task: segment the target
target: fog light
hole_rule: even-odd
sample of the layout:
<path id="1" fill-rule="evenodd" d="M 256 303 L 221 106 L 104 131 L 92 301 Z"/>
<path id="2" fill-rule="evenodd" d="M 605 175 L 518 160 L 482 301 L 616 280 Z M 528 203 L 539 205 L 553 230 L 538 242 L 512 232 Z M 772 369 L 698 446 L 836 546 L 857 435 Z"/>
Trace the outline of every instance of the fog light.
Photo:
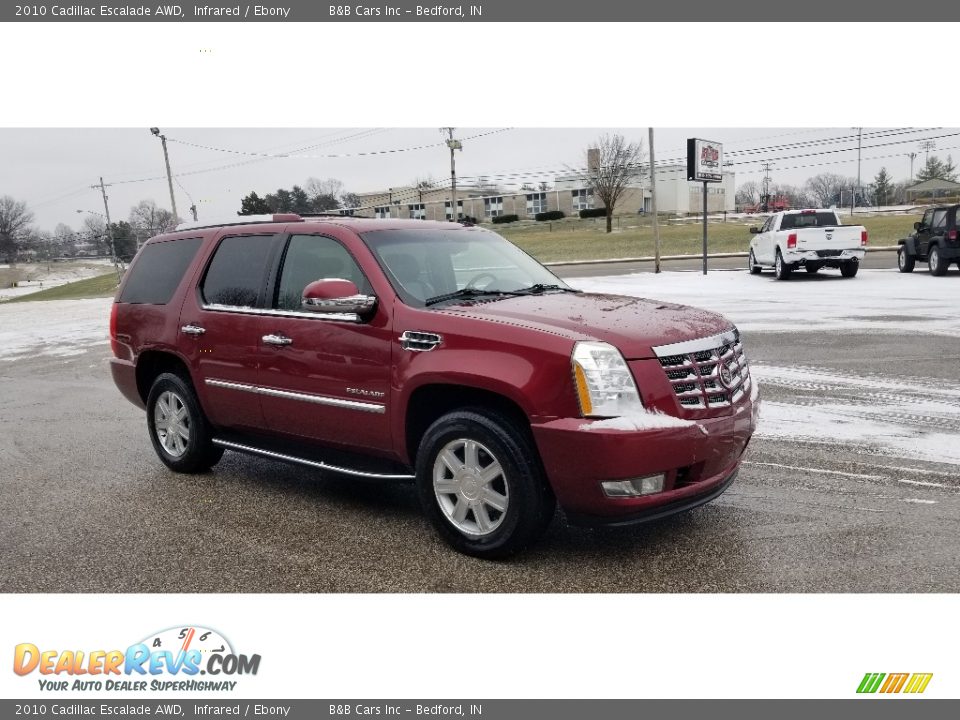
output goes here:
<path id="1" fill-rule="evenodd" d="M 647 495 L 663 491 L 665 474 L 661 474 L 620 481 L 609 481 L 601 483 L 604 493 L 610 497 L 633 497 Z"/>

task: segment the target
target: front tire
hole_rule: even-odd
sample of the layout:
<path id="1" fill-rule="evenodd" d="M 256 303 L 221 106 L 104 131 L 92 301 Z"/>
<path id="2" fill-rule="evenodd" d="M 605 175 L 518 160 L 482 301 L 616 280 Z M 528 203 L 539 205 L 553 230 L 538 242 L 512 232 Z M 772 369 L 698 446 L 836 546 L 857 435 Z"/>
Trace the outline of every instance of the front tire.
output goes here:
<path id="1" fill-rule="evenodd" d="M 915 267 L 915 256 L 909 254 L 905 245 L 901 245 L 898 251 L 898 268 L 901 273 L 909 273 L 913 271 Z"/>
<path id="2" fill-rule="evenodd" d="M 430 426 L 422 438 L 417 455 L 416 480 L 418 493 L 424 512 L 440 535 L 455 549 L 462 553 L 485 559 L 500 559 L 517 553 L 536 541 L 546 529 L 554 513 L 556 502 L 540 467 L 537 452 L 530 436 L 505 416 L 487 409 L 473 408 L 451 412 L 441 417 Z"/>
<path id="3" fill-rule="evenodd" d="M 752 248 L 749 253 L 748 262 L 748 267 L 750 274 L 757 275 L 761 273 L 762 269 L 760 265 L 756 262 L 754 253 Z"/>
<path id="4" fill-rule="evenodd" d="M 223 448 L 213 445 L 211 428 L 201 408 L 191 385 L 178 375 L 170 373 L 164 373 L 158 376 L 151 387 L 146 403 L 149 434 L 154 448 L 161 461 L 175 472 L 192 473 L 208 470 L 220 460 L 224 452 Z"/>
<path id="5" fill-rule="evenodd" d="M 929 248 L 928 255 L 928 262 L 929 272 L 935 276 L 942 276 L 946 274 L 950 262 L 945 261 L 939 251 L 938 246 L 934 245 Z"/>
<path id="6" fill-rule="evenodd" d="M 775 276 L 777 280 L 785 280 L 789 279 L 792 270 L 784 261 L 779 247 L 776 252 L 775 263 L 774 270 L 775 268 Z"/>

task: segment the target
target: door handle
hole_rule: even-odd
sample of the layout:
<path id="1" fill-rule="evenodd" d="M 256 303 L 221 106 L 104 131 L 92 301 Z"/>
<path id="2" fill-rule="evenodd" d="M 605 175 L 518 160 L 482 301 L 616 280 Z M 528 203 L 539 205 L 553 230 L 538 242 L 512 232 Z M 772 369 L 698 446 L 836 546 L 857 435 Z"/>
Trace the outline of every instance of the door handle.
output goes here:
<path id="1" fill-rule="evenodd" d="M 290 346 L 294 341 L 290 338 L 282 335 L 274 334 L 263 335 L 262 340 L 265 344 L 277 346 Z"/>
<path id="2" fill-rule="evenodd" d="M 195 336 L 199 336 L 205 334 L 205 328 L 192 324 L 188 324 L 181 327 L 181 332 L 188 335 Z"/>

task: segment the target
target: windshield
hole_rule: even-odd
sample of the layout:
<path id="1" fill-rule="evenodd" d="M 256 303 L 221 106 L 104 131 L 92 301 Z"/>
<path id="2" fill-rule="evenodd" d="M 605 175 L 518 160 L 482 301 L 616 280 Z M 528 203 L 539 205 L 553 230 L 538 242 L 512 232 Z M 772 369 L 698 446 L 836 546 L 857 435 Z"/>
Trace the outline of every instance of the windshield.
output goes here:
<path id="1" fill-rule="evenodd" d="M 445 301 L 452 302 L 474 300 L 478 297 L 494 298 L 502 292 L 504 296 L 537 286 L 542 289 L 570 290 L 567 285 L 539 263 L 501 236 L 481 228 L 425 229 L 382 230 L 363 233 L 361 237 L 375 255 L 393 286 L 405 303 L 418 307 Z"/>

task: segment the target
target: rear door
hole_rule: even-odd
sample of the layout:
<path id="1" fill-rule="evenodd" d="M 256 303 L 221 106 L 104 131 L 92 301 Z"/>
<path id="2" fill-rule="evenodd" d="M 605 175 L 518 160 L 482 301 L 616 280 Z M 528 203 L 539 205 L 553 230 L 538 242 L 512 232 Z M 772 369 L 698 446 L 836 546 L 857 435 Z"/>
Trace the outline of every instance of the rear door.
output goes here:
<path id="1" fill-rule="evenodd" d="M 266 284 L 272 260 L 280 248 L 281 236 L 274 234 L 231 234 L 224 232 L 218 239 L 211 257 L 203 269 L 194 292 L 188 292 L 181 310 L 179 327 L 181 352 L 188 359 L 201 401 L 210 420 L 219 427 L 263 431 L 265 424 L 257 388 L 262 316 Z"/>
<path id="2" fill-rule="evenodd" d="M 285 245 L 266 314 L 262 318 L 260 343 L 262 403 L 266 424 L 270 431 L 354 449 L 391 451 L 391 441 L 387 413 L 390 386 L 392 329 L 388 311 L 380 302 L 374 315 L 368 319 L 303 311 L 300 305 L 304 287 L 317 279 L 340 278 L 354 282 L 362 294 L 373 294 L 372 288 L 355 257 L 342 241 L 326 234 L 292 234 Z"/>

